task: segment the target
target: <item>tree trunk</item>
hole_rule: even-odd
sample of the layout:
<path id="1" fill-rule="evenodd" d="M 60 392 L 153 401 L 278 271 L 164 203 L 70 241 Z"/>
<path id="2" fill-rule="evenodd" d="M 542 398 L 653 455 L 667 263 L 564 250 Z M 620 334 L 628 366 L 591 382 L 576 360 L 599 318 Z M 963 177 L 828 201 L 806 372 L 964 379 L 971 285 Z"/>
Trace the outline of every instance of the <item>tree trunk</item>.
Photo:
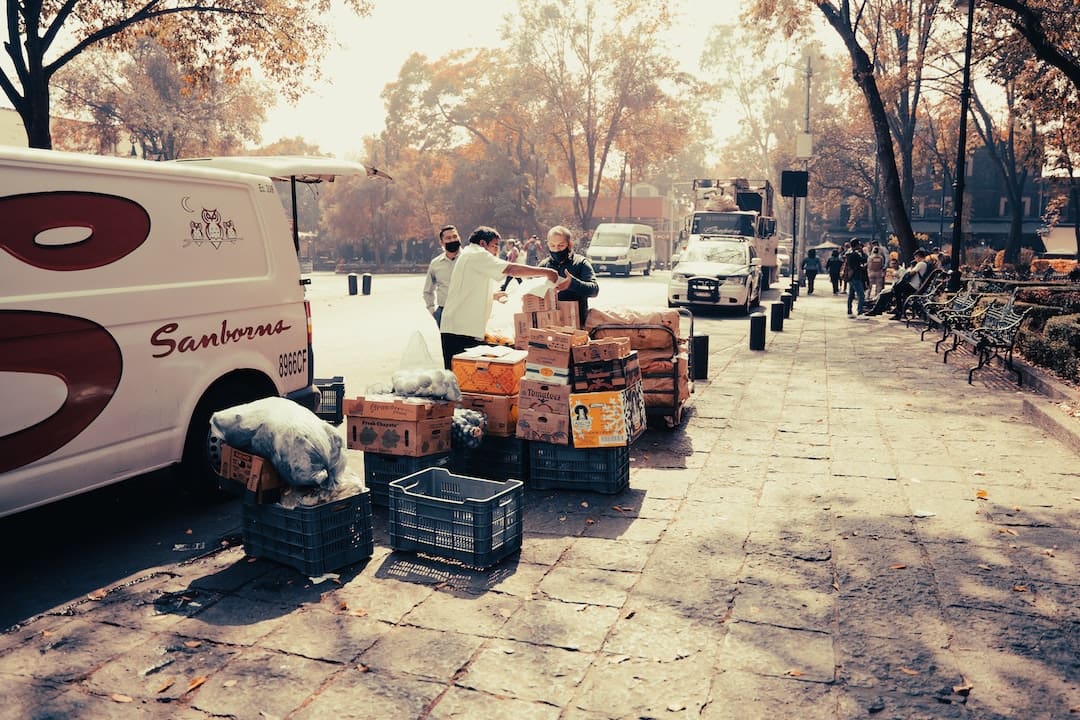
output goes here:
<path id="1" fill-rule="evenodd" d="M 43 149 L 52 149 L 50 118 L 50 101 L 48 80 L 43 70 L 32 65 L 30 69 L 26 90 L 25 102 L 16 106 L 24 124 L 29 147 Z"/>

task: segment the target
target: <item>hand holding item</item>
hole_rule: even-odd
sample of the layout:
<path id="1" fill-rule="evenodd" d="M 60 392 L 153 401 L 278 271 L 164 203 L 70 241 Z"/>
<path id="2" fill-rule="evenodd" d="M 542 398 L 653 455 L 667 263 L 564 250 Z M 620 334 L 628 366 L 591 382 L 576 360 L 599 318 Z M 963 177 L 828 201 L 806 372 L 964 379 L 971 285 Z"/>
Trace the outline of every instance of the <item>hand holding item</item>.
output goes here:
<path id="1" fill-rule="evenodd" d="M 498 291 L 493 294 L 494 300 L 501 303 L 506 303 L 508 299 L 508 293 L 504 291 Z"/>
<path id="2" fill-rule="evenodd" d="M 573 278 L 568 272 L 566 275 L 559 278 L 555 283 L 555 287 L 556 291 L 563 291 L 569 287 Z"/>

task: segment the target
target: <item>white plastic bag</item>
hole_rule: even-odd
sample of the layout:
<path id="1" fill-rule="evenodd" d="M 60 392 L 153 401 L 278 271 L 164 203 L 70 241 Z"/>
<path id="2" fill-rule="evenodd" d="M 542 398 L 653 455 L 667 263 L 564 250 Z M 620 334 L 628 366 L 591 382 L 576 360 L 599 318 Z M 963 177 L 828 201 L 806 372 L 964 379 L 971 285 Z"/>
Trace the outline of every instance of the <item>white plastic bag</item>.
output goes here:
<path id="1" fill-rule="evenodd" d="M 399 367 L 391 376 L 392 392 L 397 395 L 412 397 L 423 397 L 458 402 L 461 398 L 461 390 L 455 375 L 433 360 L 421 333 L 417 331 L 412 336 L 403 354 Z"/>

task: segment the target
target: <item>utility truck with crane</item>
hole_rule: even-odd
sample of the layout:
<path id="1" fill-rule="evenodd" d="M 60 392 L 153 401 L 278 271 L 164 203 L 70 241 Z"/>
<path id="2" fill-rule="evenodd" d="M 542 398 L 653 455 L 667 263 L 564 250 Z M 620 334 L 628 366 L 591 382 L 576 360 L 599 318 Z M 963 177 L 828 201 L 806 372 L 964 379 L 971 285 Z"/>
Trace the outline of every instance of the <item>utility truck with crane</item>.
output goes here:
<path id="1" fill-rule="evenodd" d="M 690 247 L 703 240 L 739 240 L 750 244 L 760 262 L 762 284 L 766 288 L 780 276 L 777 259 L 778 241 L 776 234 L 776 221 L 773 215 L 773 188 L 769 180 L 754 180 L 743 178 L 722 179 L 694 179 L 692 183 L 693 209 L 686 219 L 679 237 L 679 254 L 683 253 Z"/>

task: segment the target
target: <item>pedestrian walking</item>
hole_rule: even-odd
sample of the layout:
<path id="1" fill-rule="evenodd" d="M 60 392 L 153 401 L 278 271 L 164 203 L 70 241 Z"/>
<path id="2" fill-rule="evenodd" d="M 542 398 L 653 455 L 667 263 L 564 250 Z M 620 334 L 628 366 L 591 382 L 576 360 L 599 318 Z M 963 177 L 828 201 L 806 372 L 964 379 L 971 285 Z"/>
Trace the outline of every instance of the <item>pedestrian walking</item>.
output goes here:
<path id="1" fill-rule="evenodd" d="M 840 294 L 840 288 L 841 270 L 843 265 L 843 261 L 840 256 L 839 250 L 834 249 L 826 263 L 826 268 L 829 275 L 832 286 L 833 295 Z"/>
<path id="2" fill-rule="evenodd" d="M 850 249 L 844 259 L 846 269 L 848 290 L 847 295 L 847 316 L 853 316 L 852 301 L 857 299 L 857 314 L 862 315 L 865 311 L 865 287 L 867 279 L 866 269 L 867 257 L 862 249 L 862 242 L 856 238 L 851 240 Z"/>
<path id="3" fill-rule="evenodd" d="M 809 249 L 806 258 L 802 261 L 801 268 L 805 277 L 807 282 L 808 294 L 813 294 L 816 275 L 822 271 L 822 266 L 815 249 Z"/>
<path id="4" fill-rule="evenodd" d="M 874 300 L 883 290 L 884 286 L 885 268 L 886 262 L 880 246 L 875 243 L 872 247 L 867 262 L 867 269 L 868 281 L 867 296 L 868 300 Z"/>

